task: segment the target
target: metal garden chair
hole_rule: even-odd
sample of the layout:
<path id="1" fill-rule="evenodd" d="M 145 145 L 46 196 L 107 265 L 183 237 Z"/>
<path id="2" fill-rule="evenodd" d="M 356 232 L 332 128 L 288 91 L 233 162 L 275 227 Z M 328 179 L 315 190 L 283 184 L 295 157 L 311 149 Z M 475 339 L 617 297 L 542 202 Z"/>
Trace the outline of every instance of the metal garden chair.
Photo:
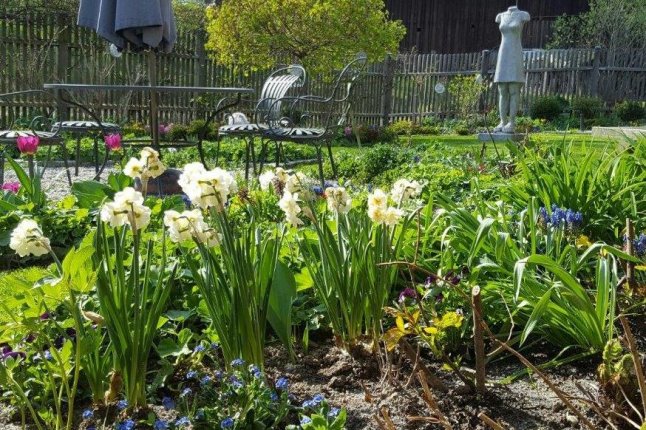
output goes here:
<path id="1" fill-rule="evenodd" d="M 351 106 L 351 98 L 356 82 L 367 65 L 367 57 L 363 54 L 359 54 L 355 59 L 345 66 L 335 81 L 331 93 L 326 97 L 311 95 L 296 97 L 284 97 L 275 101 L 273 105 L 283 109 L 287 106 L 287 112 L 305 112 L 297 118 L 292 117 L 282 117 L 268 121 L 268 127 L 263 130 L 263 141 L 289 142 L 315 145 L 320 179 L 323 187 L 325 183 L 322 162 L 322 145 L 326 146 L 335 179 L 337 175 L 330 142 L 338 135 L 339 129 L 346 125 L 348 112 Z M 267 148 L 264 142 L 262 152 Z M 269 111 L 277 111 L 274 106 Z"/>
<path id="2" fill-rule="evenodd" d="M 5 153 L 15 150 L 19 137 L 36 136 L 39 138 L 39 147 L 48 147 L 48 153 L 47 160 L 51 159 L 51 149 L 56 146 L 60 148 L 63 161 L 66 171 L 68 182 L 71 186 L 72 182 L 68 162 L 68 155 L 64 140 L 60 135 L 60 129 L 54 132 L 50 131 L 42 131 L 37 129 L 46 127 L 51 123 L 47 114 L 33 118 L 28 127 L 11 127 L 5 130 L 0 130 L 0 183 L 4 183 L 4 165 Z M 49 94 L 42 90 L 29 90 L 4 94 L 0 95 L 0 99 L 9 99 L 32 94 Z M 30 171 L 33 170 L 30 166 Z"/>
<path id="3" fill-rule="evenodd" d="M 246 147 L 245 162 L 245 179 L 248 179 L 250 159 L 253 165 L 254 175 L 258 173 L 256 169 L 254 138 L 261 135 L 269 128 L 269 124 L 278 121 L 282 118 L 281 104 L 280 100 L 293 88 L 301 88 L 306 82 L 306 73 L 303 67 L 299 65 L 292 65 L 273 71 L 266 80 L 263 86 L 260 98 L 256 105 L 252 122 L 220 126 L 219 135 L 242 138 L 245 142 Z"/>

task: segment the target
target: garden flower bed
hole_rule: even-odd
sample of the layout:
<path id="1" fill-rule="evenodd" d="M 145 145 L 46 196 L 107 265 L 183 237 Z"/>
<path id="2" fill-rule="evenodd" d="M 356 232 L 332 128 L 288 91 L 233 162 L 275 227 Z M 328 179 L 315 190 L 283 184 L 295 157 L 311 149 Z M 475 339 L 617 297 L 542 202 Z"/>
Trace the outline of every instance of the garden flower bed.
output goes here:
<path id="1" fill-rule="evenodd" d="M 487 159 L 479 147 L 436 155 L 443 148 L 412 145 L 399 150 L 382 144 L 340 161 L 341 177 L 321 187 L 308 167 L 268 169 L 246 184 L 234 170 L 184 163 L 178 184 L 184 194 L 159 197 L 148 193 L 148 184 L 166 171 L 166 160 L 150 147 L 123 159 L 104 182 L 78 181 L 61 201 L 48 200 L 37 172 L 32 178 L 17 162 L 9 161 L 20 186 L 6 187 L 2 194 L 3 244 L 26 269 L 0 274 L 2 423 L 6 428 L 71 429 L 257 429 L 326 429 L 621 428 L 644 422 L 643 322 L 646 195 L 645 142 L 636 140 L 628 149 L 604 148 L 590 156 L 566 141 L 547 143 L 536 140 Z M 79 221 L 70 232 L 50 222 L 68 211 Z"/>

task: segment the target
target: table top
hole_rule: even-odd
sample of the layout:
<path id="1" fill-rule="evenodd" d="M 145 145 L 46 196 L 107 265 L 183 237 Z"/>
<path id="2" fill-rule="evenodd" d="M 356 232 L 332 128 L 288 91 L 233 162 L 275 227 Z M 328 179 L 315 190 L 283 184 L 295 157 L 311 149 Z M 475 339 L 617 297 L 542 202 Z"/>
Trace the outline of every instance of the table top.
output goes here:
<path id="1" fill-rule="evenodd" d="M 50 90 L 87 91 L 150 91 L 176 93 L 177 92 L 212 93 L 223 93 L 250 94 L 256 92 L 252 88 L 218 87 L 195 87 L 173 86 L 156 86 L 134 85 L 108 85 L 86 84 L 52 83 L 45 83 L 42 88 Z"/>

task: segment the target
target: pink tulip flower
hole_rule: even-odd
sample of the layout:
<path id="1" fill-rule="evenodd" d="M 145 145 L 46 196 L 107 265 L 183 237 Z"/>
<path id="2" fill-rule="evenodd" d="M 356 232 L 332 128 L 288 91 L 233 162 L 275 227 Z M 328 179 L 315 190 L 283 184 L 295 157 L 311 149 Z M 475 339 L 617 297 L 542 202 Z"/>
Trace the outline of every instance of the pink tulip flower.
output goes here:
<path id="1" fill-rule="evenodd" d="M 19 150 L 22 154 L 29 155 L 34 155 L 37 151 L 39 144 L 39 136 L 21 136 L 17 138 L 17 146 Z"/>
<path id="2" fill-rule="evenodd" d="M 111 134 L 105 136 L 104 139 L 107 148 L 111 151 L 119 151 L 122 147 L 121 142 L 122 138 L 120 134 Z"/>
<path id="3" fill-rule="evenodd" d="M 2 184 L 1 189 L 15 194 L 19 192 L 20 186 L 20 182 L 15 181 L 17 182 L 9 182 Z"/>

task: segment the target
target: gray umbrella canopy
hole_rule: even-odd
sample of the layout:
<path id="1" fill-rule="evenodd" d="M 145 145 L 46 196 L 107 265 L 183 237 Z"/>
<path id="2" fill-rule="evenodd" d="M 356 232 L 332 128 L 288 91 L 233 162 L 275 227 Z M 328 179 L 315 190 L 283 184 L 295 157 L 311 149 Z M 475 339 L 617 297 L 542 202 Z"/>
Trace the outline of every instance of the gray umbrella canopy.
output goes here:
<path id="1" fill-rule="evenodd" d="M 122 49 L 129 47 L 136 49 L 155 48 L 163 52 L 170 52 L 176 40 L 177 34 L 171 0 L 81 0 L 78 16 L 78 25 L 93 29 L 100 36 Z"/>

